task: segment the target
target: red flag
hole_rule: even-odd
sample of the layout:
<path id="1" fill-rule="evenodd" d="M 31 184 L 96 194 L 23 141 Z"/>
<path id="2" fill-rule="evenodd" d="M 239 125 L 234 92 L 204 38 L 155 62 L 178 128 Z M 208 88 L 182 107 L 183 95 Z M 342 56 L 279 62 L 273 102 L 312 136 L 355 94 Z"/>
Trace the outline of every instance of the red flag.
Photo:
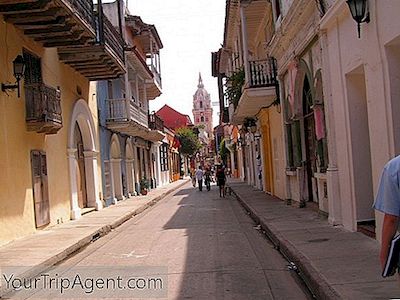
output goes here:
<path id="1" fill-rule="evenodd" d="M 173 142 L 172 147 L 175 148 L 180 148 L 181 144 L 178 138 L 175 136 Z"/>

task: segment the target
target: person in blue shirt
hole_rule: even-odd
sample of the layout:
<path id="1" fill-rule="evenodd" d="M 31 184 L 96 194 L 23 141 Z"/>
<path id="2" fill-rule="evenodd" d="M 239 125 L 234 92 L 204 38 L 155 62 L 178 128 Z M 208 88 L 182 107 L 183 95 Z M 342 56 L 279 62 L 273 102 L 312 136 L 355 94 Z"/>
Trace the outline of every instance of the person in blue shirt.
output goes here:
<path id="1" fill-rule="evenodd" d="M 382 235 L 380 255 L 380 261 L 383 270 L 387 259 L 391 241 L 395 235 L 399 224 L 400 214 L 400 155 L 399 155 L 388 162 L 384 167 L 381 176 L 377 194 L 373 208 L 384 213 L 384 219 L 382 229 Z"/>

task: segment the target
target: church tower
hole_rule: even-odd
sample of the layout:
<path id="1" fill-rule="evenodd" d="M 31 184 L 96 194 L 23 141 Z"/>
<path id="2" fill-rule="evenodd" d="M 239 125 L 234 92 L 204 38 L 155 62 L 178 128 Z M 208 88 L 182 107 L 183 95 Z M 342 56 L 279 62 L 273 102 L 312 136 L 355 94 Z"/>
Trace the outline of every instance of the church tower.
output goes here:
<path id="1" fill-rule="evenodd" d="M 192 110 L 194 118 L 194 126 L 200 125 L 204 125 L 204 128 L 210 138 L 212 138 L 213 134 L 213 123 L 212 116 L 213 110 L 211 106 L 210 94 L 206 90 L 202 80 L 201 73 L 199 73 L 199 78 L 198 82 L 197 89 L 193 97 L 193 110 Z"/>

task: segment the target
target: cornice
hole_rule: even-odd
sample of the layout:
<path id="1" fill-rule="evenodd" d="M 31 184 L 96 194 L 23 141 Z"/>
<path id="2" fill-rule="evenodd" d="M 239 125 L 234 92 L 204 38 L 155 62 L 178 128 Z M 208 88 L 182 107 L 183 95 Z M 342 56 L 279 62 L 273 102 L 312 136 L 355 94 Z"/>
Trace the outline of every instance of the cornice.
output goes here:
<path id="1" fill-rule="evenodd" d="M 294 1 L 289 10 L 286 16 L 285 15 L 280 26 L 276 31 L 267 48 L 267 52 L 278 60 L 288 51 L 290 51 L 291 45 L 296 36 L 300 31 L 305 29 L 305 25 L 310 22 L 313 18 L 320 18 L 314 1 L 304 0 L 299 1 Z M 308 42 L 310 42 L 318 31 L 319 22 L 315 22 L 314 26 L 312 26 L 307 34 Z M 299 55 L 304 49 L 297 48 L 293 56 Z M 308 44 L 304 41 L 300 44 L 304 47 Z M 313 32 L 310 37 L 309 32 Z"/>

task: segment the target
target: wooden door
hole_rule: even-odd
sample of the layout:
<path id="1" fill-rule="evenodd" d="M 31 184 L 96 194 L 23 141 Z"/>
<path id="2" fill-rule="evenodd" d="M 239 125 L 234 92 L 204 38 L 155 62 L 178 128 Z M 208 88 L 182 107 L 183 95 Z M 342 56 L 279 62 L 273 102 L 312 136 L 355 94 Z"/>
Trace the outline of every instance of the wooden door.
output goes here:
<path id="1" fill-rule="evenodd" d="M 77 159 L 77 177 L 78 199 L 78 203 L 80 208 L 85 208 L 88 206 L 87 203 L 86 180 L 85 162 L 84 153 L 84 148 L 82 136 L 80 129 L 78 124 L 76 124 L 75 129 L 75 140 L 77 152 L 76 151 Z"/>
<path id="2" fill-rule="evenodd" d="M 47 166 L 46 161 L 46 155 L 44 152 L 33 150 L 31 153 L 32 179 L 33 179 L 33 193 L 34 203 L 35 219 L 36 227 L 40 227 L 50 223 L 50 212 L 48 192 Z"/>

